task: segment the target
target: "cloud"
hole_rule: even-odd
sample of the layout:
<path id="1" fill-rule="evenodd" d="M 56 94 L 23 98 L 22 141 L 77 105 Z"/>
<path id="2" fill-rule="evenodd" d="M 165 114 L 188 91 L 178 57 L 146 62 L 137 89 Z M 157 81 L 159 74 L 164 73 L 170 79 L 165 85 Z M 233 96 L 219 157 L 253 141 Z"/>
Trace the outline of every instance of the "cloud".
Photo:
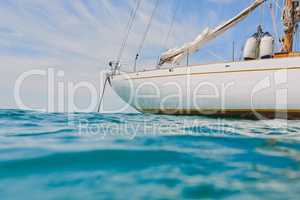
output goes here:
<path id="1" fill-rule="evenodd" d="M 25 71 L 32 69 L 45 69 L 52 67 L 57 70 L 64 70 L 66 75 L 63 81 L 89 81 L 99 88 L 99 81 L 98 72 L 107 69 L 107 64 L 110 60 L 115 59 L 120 48 L 131 9 L 135 6 L 135 0 L 103 0 L 99 1 L 69 0 L 53 0 L 49 1 L 31 0 L 0 1 L 0 72 L 5 75 L 5 79 L 1 79 L 0 107 L 15 107 L 13 96 L 13 89 L 16 78 Z M 172 32 L 168 41 L 169 47 L 178 46 L 191 40 L 207 26 L 214 26 L 230 16 L 221 17 L 216 6 L 212 6 L 206 1 L 191 1 L 181 1 L 181 7 L 175 21 Z M 176 1 L 160 1 L 157 13 L 154 18 L 150 31 L 147 37 L 139 65 L 155 65 L 159 54 L 165 50 L 164 44 L 174 13 Z M 124 70 L 132 69 L 132 65 L 136 52 L 141 41 L 154 6 L 155 1 L 143 0 L 131 33 L 123 56 Z M 38 82 L 30 82 L 24 87 L 23 96 L 27 99 L 28 104 L 46 106 L 36 99 L 40 96 L 45 94 L 45 88 L 41 87 L 38 91 L 35 86 L 39 84 Z M 108 94 L 107 107 L 112 108 L 116 105 L 123 104 L 111 90 Z M 217 4 L 231 3 L 235 0 L 208 0 Z M 224 36 L 225 40 L 214 42 L 223 48 L 230 35 Z M 87 102 L 85 96 L 78 95 L 79 102 Z M 244 5 L 239 5 L 242 9 Z"/>
<path id="2" fill-rule="evenodd" d="M 238 2 L 238 0 L 208 0 L 211 2 L 221 4 L 229 4 L 234 2 Z"/>
<path id="3" fill-rule="evenodd" d="M 100 1 L 65 1 L 57 0 L 49 1 L 27 0 L 14 0 L 9 2 L 5 1 L 0 2 L 0 58 L 1 72 L 6 74 L 5 80 L 2 79 L 2 88 L 5 93 L 1 93 L 1 107 L 14 107 L 15 103 L 13 97 L 13 86 L 16 79 L 21 73 L 30 69 L 45 69 L 49 67 L 53 67 L 57 70 L 63 70 L 68 75 L 68 79 L 75 81 L 88 80 L 96 86 L 99 86 L 98 72 L 106 69 L 108 61 L 115 58 L 120 47 L 124 33 L 124 29 L 128 19 L 130 10 L 135 6 L 135 1 L 110 1 L 106 0 Z M 144 52 L 151 52 L 149 55 L 145 55 L 144 58 L 148 58 L 149 62 L 145 59 L 142 61 L 154 64 L 157 58 L 153 57 L 154 53 L 147 49 L 155 50 L 158 56 L 163 47 L 163 37 L 167 32 L 172 14 L 172 7 L 168 4 L 164 3 L 159 6 L 160 11 L 155 17 L 144 48 Z M 132 61 L 141 40 L 153 8 L 154 1 L 143 1 L 142 6 L 138 13 L 137 19 L 134 24 L 133 31 L 129 38 L 128 44 L 123 58 L 126 65 L 127 69 L 131 68 Z M 186 30 L 190 30 L 188 34 L 184 35 L 171 35 L 170 42 L 181 43 L 189 37 L 192 38 L 197 32 L 194 25 L 189 23 L 175 25 L 175 31 L 182 32 Z M 24 86 L 24 97 L 28 100 L 29 104 L 37 105 L 42 103 L 35 101 L 36 97 L 46 93 L 41 90 L 36 91 L 35 82 L 31 83 L 32 85 L 28 82 L 28 86 Z M 109 99 L 117 99 L 115 95 L 110 95 Z M 120 100 L 114 100 L 113 103 L 120 104 Z"/>

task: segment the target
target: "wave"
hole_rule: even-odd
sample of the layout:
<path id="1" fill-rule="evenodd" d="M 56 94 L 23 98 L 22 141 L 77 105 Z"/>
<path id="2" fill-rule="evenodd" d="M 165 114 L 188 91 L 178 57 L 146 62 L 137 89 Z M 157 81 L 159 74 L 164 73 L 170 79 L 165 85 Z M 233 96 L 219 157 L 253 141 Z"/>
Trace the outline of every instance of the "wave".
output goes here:
<path id="1" fill-rule="evenodd" d="M 158 150 L 130 150 L 113 149 L 109 150 L 101 150 L 77 152 L 61 152 L 46 156 L 34 158 L 13 160 L 9 161 L 0 161 L 0 178 L 10 177 L 27 176 L 34 174 L 46 174 L 65 171 L 93 171 L 102 170 L 115 171 L 113 170 L 122 171 L 132 171 L 144 169 L 148 167 L 152 167 L 164 165 L 173 165 L 187 162 L 192 159 L 190 155 L 178 152 Z"/>
<path id="2" fill-rule="evenodd" d="M 266 199 L 271 199 L 288 194 L 289 199 L 299 196 L 300 170 L 299 160 L 300 150 L 300 121 L 287 122 L 282 120 L 256 121 L 199 117 L 195 116 L 173 116 L 142 114 L 57 113 L 44 113 L 31 111 L 13 110 L 0 110 L 0 190 L 1 196 L 23 198 L 22 194 L 48 196 L 58 199 L 63 199 L 67 197 L 98 198 L 102 197 L 110 199 L 114 197 L 118 199 L 126 197 L 140 199 L 152 197 L 158 199 L 163 196 L 172 199 L 190 199 L 213 198 L 218 199 L 235 198 L 240 199 L 244 197 L 251 199 L 257 199 L 263 194 Z M 252 191 L 246 194 L 240 191 Z"/>

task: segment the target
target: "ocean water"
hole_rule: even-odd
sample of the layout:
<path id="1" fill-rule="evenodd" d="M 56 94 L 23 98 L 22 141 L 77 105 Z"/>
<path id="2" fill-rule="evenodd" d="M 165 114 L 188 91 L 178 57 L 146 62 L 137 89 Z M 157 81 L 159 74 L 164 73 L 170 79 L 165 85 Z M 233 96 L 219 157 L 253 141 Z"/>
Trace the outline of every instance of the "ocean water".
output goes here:
<path id="1" fill-rule="evenodd" d="M 299 199 L 300 193 L 300 121 L 270 120 L 255 121 L 231 119 L 222 119 L 191 116 L 165 116 L 141 114 L 113 114 L 79 113 L 69 114 L 45 113 L 17 110 L 0 110 L 0 199 L 182 199 Z"/>

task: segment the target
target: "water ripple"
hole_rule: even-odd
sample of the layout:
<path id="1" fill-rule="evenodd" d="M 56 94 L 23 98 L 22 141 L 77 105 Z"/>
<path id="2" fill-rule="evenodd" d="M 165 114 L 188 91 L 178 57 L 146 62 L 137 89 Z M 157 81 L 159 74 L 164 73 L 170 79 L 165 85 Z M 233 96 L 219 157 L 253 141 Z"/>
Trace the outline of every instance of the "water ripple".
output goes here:
<path id="1" fill-rule="evenodd" d="M 300 122 L 279 120 L 259 121 L 209 118 L 193 116 L 173 116 L 142 114 L 56 113 L 41 113 L 32 111 L 14 110 L 0 110 L 0 199 L 22 199 L 26 196 L 34 196 L 38 199 L 42 198 L 57 199 L 150 199 L 279 199 L 297 199 L 300 194 Z"/>

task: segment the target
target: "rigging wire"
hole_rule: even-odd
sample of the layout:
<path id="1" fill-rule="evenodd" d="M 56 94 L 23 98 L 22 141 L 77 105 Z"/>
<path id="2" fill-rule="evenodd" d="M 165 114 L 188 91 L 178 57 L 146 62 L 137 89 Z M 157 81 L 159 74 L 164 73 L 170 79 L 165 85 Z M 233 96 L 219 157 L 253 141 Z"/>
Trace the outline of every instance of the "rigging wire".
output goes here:
<path id="1" fill-rule="evenodd" d="M 299 50 L 300 36 L 299 38 L 300 34 L 299 26 L 297 23 L 295 30 L 296 34 L 295 39 L 295 49 L 298 50 Z"/>
<path id="2" fill-rule="evenodd" d="M 118 62 L 120 62 L 121 59 L 125 48 L 127 44 L 128 39 L 132 28 L 137 14 L 137 12 L 141 5 L 142 0 L 136 0 L 136 6 L 132 8 L 130 16 L 125 30 L 126 30 L 125 36 L 122 42 L 122 44 L 118 54 L 117 61 Z"/>
<path id="3" fill-rule="evenodd" d="M 175 11 L 173 15 L 172 20 L 170 24 L 170 26 L 166 37 L 164 42 L 163 47 L 165 50 L 167 47 L 167 43 L 168 45 L 169 38 L 173 29 L 175 20 L 176 19 L 178 10 L 179 10 L 180 0 L 177 0 L 176 3 Z"/>
<path id="4" fill-rule="evenodd" d="M 262 25 L 262 11 L 263 13 L 262 9 L 263 10 L 261 6 L 259 9 L 259 25 Z"/>
<path id="5" fill-rule="evenodd" d="M 270 6 L 270 10 L 272 21 L 273 26 L 273 30 L 275 34 L 276 48 L 278 48 L 278 40 L 280 43 L 279 38 L 278 28 L 276 22 L 276 18 L 273 4 L 271 1 Z"/>
<path id="6" fill-rule="evenodd" d="M 119 66 L 120 61 L 122 57 L 124 50 L 127 44 L 128 39 L 132 28 L 137 14 L 137 12 L 140 7 L 142 0 L 136 0 L 136 6 L 132 8 L 125 30 L 125 34 L 120 50 L 119 50 L 116 62 L 116 66 Z M 103 89 L 101 93 L 99 93 L 99 102 L 97 110 L 99 113 L 104 99 L 104 96 L 107 84 L 108 82 L 110 85 L 110 78 L 107 76 L 105 79 Z M 112 64 L 110 61 L 110 65 L 112 65 Z"/>
<path id="7" fill-rule="evenodd" d="M 142 50 L 146 39 L 152 23 L 153 19 L 159 4 L 160 0 L 156 0 L 155 5 L 154 7 L 148 23 L 146 29 L 145 33 L 143 35 L 142 40 L 139 46 L 136 56 L 136 60 L 138 59 L 139 55 Z"/>
<path id="8" fill-rule="evenodd" d="M 109 77 L 106 77 L 105 80 L 103 88 L 102 93 L 99 93 L 100 96 L 99 97 L 100 100 L 98 106 L 97 111 L 100 112 L 101 108 L 104 98 L 104 96 L 106 88 L 108 82 L 110 82 L 110 81 Z"/>
<path id="9" fill-rule="evenodd" d="M 279 5 L 278 0 L 274 0 L 274 3 L 279 10 L 282 10 L 282 7 Z"/>
<path id="10" fill-rule="evenodd" d="M 282 4 L 285 2 L 281 1 L 279 3 L 279 0 L 271 0 L 273 1 L 273 5 L 275 5 L 275 9 L 274 7 L 275 11 L 276 21 L 281 21 L 282 13 L 284 5 Z"/>
<path id="11" fill-rule="evenodd" d="M 265 4 L 263 4 L 260 8 L 260 24 L 263 28 L 265 24 L 265 22 L 264 24 L 265 20 Z"/>

